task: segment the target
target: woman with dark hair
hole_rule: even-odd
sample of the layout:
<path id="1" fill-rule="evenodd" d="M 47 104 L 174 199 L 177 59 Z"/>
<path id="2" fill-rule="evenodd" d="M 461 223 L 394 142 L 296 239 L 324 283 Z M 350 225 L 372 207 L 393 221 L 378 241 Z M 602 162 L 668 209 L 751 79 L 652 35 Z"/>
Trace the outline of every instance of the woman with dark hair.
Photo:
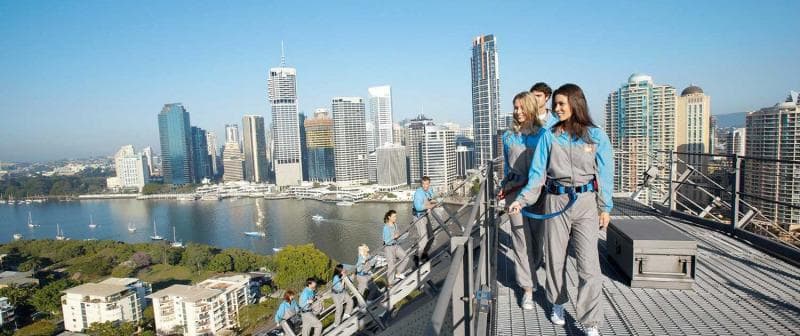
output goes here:
<path id="1" fill-rule="evenodd" d="M 526 216 L 545 219 L 546 280 L 547 298 L 554 305 L 550 318 L 553 324 L 565 325 L 563 304 L 567 302 L 565 267 L 568 243 L 572 243 L 575 250 L 579 279 L 578 296 L 576 304 L 577 318 L 584 326 L 588 336 L 599 335 L 599 326 L 603 319 L 601 296 L 603 279 L 600 268 L 597 244 L 599 231 L 607 227 L 613 205 L 613 176 L 614 168 L 612 148 L 608 136 L 592 123 L 583 91 L 575 84 L 565 84 L 554 92 L 553 108 L 560 121 L 549 130 L 543 130 L 534 153 L 526 185 L 509 208 L 509 213 L 525 212 Z M 521 209 L 536 203 L 544 187 L 544 214 L 533 214 Z"/>
<path id="2" fill-rule="evenodd" d="M 335 315 L 334 326 L 338 326 L 342 319 L 349 319 L 353 307 L 352 300 L 349 294 L 347 293 L 345 281 L 349 281 L 345 270 L 343 264 L 336 264 L 331 287 L 333 299 L 335 303 Z"/>
<path id="3" fill-rule="evenodd" d="M 296 293 L 292 290 L 287 290 L 284 294 L 283 299 L 274 317 L 275 322 L 282 328 L 285 334 L 294 334 L 293 329 L 295 326 L 300 309 L 297 303 L 294 299 Z"/>
<path id="4" fill-rule="evenodd" d="M 405 278 L 404 274 L 408 261 L 406 252 L 399 243 L 398 238 L 401 236 L 396 227 L 397 214 L 395 210 L 388 210 L 384 217 L 384 225 L 382 233 L 385 257 L 387 262 L 387 288 L 391 288 L 397 278 L 401 280 Z"/>
<path id="5" fill-rule="evenodd" d="M 542 126 L 541 120 L 537 117 L 539 113 L 537 104 L 532 94 L 528 92 L 523 92 L 516 95 L 513 99 L 513 125 L 502 135 L 504 166 L 504 178 L 501 182 L 501 191 L 497 198 L 514 200 L 522 188 L 526 185 L 532 152 L 538 140 L 539 130 Z M 541 239 L 541 234 L 536 223 L 519 213 L 509 214 L 516 280 L 524 292 L 521 305 L 523 309 L 530 310 L 534 309 L 533 292 L 537 286 L 536 272 L 542 252 Z"/>

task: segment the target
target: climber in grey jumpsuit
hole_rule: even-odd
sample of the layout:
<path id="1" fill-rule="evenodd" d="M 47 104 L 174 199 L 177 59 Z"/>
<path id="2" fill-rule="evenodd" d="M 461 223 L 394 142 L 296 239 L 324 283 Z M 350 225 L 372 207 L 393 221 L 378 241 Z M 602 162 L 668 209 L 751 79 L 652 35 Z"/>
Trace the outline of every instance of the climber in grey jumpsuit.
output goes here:
<path id="1" fill-rule="evenodd" d="M 589 115 L 585 97 L 581 89 L 575 84 L 566 84 L 554 92 L 553 107 L 560 120 L 551 130 L 543 130 L 533 155 L 527 185 L 509 208 L 510 213 L 517 213 L 524 207 L 534 204 L 542 192 L 542 185 L 545 189 L 544 214 L 558 213 L 566 208 L 563 213 L 545 220 L 546 280 L 547 298 L 554 305 L 550 319 L 555 324 L 561 325 L 565 324 L 563 304 L 568 301 L 565 272 L 568 243 L 572 242 L 576 253 L 579 282 L 576 306 L 577 318 L 585 327 L 587 335 L 599 335 L 599 327 L 603 319 L 602 292 L 603 277 L 600 268 L 597 243 L 599 230 L 605 229 L 610 220 L 613 190 L 613 155 L 611 145 L 607 135 L 593 124 Z M 569 207 L 570 200 L 574 195 L 574 205 Z"/>

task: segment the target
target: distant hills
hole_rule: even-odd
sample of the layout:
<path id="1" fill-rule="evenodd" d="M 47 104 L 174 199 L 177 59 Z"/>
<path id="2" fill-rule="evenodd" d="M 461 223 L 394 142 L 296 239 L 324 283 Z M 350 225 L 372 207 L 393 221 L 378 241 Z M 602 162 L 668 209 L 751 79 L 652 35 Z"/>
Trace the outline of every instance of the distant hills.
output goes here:
<path id="1" fill-rule="evenodd" d="M 740 112 L 736 113 L 713 115 L 717 122 L 716 126 L 719 128 L 737 127 L 738 128 L 745 127 L 746 123 L 746 118 L 747 112 Z"/>

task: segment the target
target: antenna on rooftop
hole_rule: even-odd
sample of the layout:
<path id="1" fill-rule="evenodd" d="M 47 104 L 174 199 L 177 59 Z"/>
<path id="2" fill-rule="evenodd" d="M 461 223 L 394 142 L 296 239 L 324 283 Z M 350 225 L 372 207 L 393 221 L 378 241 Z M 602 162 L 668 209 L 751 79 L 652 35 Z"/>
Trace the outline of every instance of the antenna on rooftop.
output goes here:
<path id="1" fill-rule="evenodd" d="M 281 41 L 281 59 L 280 66 L 283 67 L 285 66 L 285 58 L 284 43 L 285 42 Z"/>

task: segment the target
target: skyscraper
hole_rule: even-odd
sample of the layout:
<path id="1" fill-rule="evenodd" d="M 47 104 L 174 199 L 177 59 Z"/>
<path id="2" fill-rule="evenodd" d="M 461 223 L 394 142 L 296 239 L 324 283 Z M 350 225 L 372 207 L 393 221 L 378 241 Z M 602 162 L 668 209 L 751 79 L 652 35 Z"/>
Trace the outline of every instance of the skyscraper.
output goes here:
<path id="1" fill-rule="evenodd" d="M 408 154 L 409 184 L 413 184 L 418 183 L 423 175 L 422 149 L 422 145 L 425 140 L 426 129 L 430 127 L 434 126 L 433 120 L 422 115 L 420 115 L 410 121 L 407 128 L 406 146 Z"/>
<path id="2" fill-rule="evenodd" d="M 676 122 L 676 90 L 672 86 L 654 84 L 651 76 L 640 74 L 633 74 L 621 88 L 610 93 L 606 105 L 606 119 L 605 128 L 615 153 L 615 169 L 614 180 L 615 192 L 635 192 L 644 172 L 650 167 L 668 163 L 668 151 L 674 151 L 676 142 L 675 134 Z M 666 189 L 665 183 L 658 181 L 654 183 L 662 190 Z M 648 190 L 647 199 L 652 200 L 654 196 Z"/>
<path id="3" fill-rule="evenodd" d="M 373 153 L 376 147 L 376 140 L 377 134 L 375 125 L 372 122 L 368 121 L 365 125 L 366 134 L 367 138 L 367 149 L 368 153 Z"/>
<path id="4" fill-rule="evenodd" d="M 369 105 L 373 124 L 375 125 L 376 133 L 375 147 L 379 147 L 387 143 L 391 143 L 394 141 L 393 132 L 393 110 L 391 92 L 391 85 L 372 87 L 368 88 L 369 96 Z"/>
<path id="5" fill-rule="evenodd" d="M 467 176 L 467 170 L 473 169 L 474 157 L 474 150 L 466 146 L 457 146 L 455 152 L 456 150 L 456 176 L 463 178 Z"/>
<path id="6" fill-rule="evenodd" d="M 268 95 L 272 113 L 273 147 L 271 160 L 275 171 L 276 184 L 280 186 L 295 185 L 302 181 L 302 163 L 300 135 L 296 83 L 296 69 L 285 66 L 282 56 L 281 67 L 270 68 L 268 83 Z"/>
<path id="7" fill-rule="evenodd" d="M 217 147 L 216 134 L 212 131 L 206 131 L 206 135 L 207 149 L 210 157 L 211 173 L 214 179 L 219 178 L 219 156 L 217 151 Z"/>
<path id="8" fill-rule="evenodd" d="M 187 184 L 192 182 L 192 176 L 191 139 L 190 118 L 189 114 L 183 106 L 179 103 L 165 104 L 158 116 L 163 176 L 165 183 L 177 185 Z"/>
<path id="9" fill-rule="evenodd" d="M 238 126 L 237 124 L 227 124 L 225 125 L 226 133 L 226 142 L 224 143 L 237 142 L 235 143 L 240 143 L 239 131 Z"/>
<path id="10" fill-rule="evenodd" d="M 367 142 L 364 99 L 360 97 L 335 97 L 332 101 L 332 113 L 334 125 L 334 152 L 336 181 L 342 183 L 358 183 L 367 181 L 368 175 L 366 170 L 367 164 Z"/>
<path id="11" fill-rule="evenodd" d="M 262 116 L 254 115 L 247 115 L 243 117 L 243 126 L 244 152 L 245 164 L 244 175 L 245 179 L 252 182 L 263 183 L 267 183 L 267 174 L 268 170 L 266 156 L 266 142 L 264 120 Z"/>
<path id="12" fill-rule="evenodd" d="M 377 181 L 378 185 L 392 189 L 402 186 L 407 184 L 406 149 L 402 146 L 395 144 L 389 143 L 381 146 L 376 149 L 377 168 Z"/>
<path id="13" fill-rule="evenodd" d="M 224 146 L 222 154 L 223 170 L 223 176 L 222 180 L 225 182 L 232 182 L 245 180 L 243 171 L 244 159 L 238 142 L 227 142 Z"/>
<path id="14" fill-rule="evenodd" d="M 797 172 L 800 165 L 788 161 L 800 162 L 800 103 L 795 93 L 790 93 L 787 101 L 746 114 L 746 140 L 745 151 L 747 157 L 762 158 L 766 160 L 746 159 L 742 176 L 745 195 L 743 200 L 752 204 L 768 218 L 784 228 L 792 230 L 800 226 L 800 210 L 792 205 L 800 203 L 800 178 Z"/>
<path id="15" fill-rule="evenodd" d="M 711 110 L 710 97 L 704 93 L 700 87 L 692 85 L 683 90 L 681 94 L 677 99 L 676 119 L 676 147 L 678 152 L 691 153 L 712 153 L 711 142 Z M 705 157 L 697 155 L 682 155 L 682 159 L 686 162 L 697 167 L 703 164 Z"/>
<path id="16" fill-rule="evenodd" d="M 496 155 L 493 139 L 500 123 L 499 64 L 495 37 L 491 35 L 481 35 L 474 39 L 472 45 L 471 68 L 473 125 L 475 140 L 475 157 L 477 166 L 483 165 L 488 160 L 493 159 Z"/>
<path id="17" fill-rule="evenodd" d="M 205 130 L 201 128 L 192 126 L 191 128 L 192 140 L 191 151 L 192 155 L 193 175 L 193 181 L 197 183 L 201 182 L 204 178 L 212 179 L 211 158 L 209 154 L 207 140 L 207 135 Z"/>
<path id="18" fill-rule="evenodd" d="M 127 145 L 121 147 L 115 155 L 114 159 L 115 165 L 117 187 L 124 188 L 136 188 L 139 192 L 149 181 L 150 176 L 145 153 L 136 153 L 132 145 Z"/>
<path id="19" fill-rule="evenodd" d="M 304 125 L 306 136 L 306 140 L 308 160 L 306 166 L 308 166 L 310 181 L 333 181 L 335 178 L 334 141 L 334 124 L 327 109 L 319 108 L 315 112 L 314 117 L 305 120 Z"/>
<path id="20" fill-rule="evenodd" d="M 423 174 L 431 178 L 431 184 L 440 193 L 448 191 L 452 185 L 456 177 L 456 166 L 455 135 L 453 131 L 439 126 L 426 127 L 424 143 L 422 145 L 422 156 Z"/>
<path id="21" fill-rule="evenodd" d="M 152 149 L 150 146 L 143 148 L 142 153 L 145 157 L 148 170 L 148 175 L 155 175 L 155 172 L 156 168 L 154 165 Z"/>
<path id="22" fill-rule="evenodd" d="M 307 138 L 305 126 L 306 117 L 304 113 L 300 113 L 298 117 L 299 117 L 300 137 L 301 157 L 302 163 L 302 181 L 309 181 L 308 156 Z"/>
<path id="23" fill-rule="evenodd" d="M 746 128 L 732 128 L 727 130 L 725 144 L 725 154 L 730 155 L 734 155 L 745 156 L 746 150 L 745 151 L 746 137 Z"/>

